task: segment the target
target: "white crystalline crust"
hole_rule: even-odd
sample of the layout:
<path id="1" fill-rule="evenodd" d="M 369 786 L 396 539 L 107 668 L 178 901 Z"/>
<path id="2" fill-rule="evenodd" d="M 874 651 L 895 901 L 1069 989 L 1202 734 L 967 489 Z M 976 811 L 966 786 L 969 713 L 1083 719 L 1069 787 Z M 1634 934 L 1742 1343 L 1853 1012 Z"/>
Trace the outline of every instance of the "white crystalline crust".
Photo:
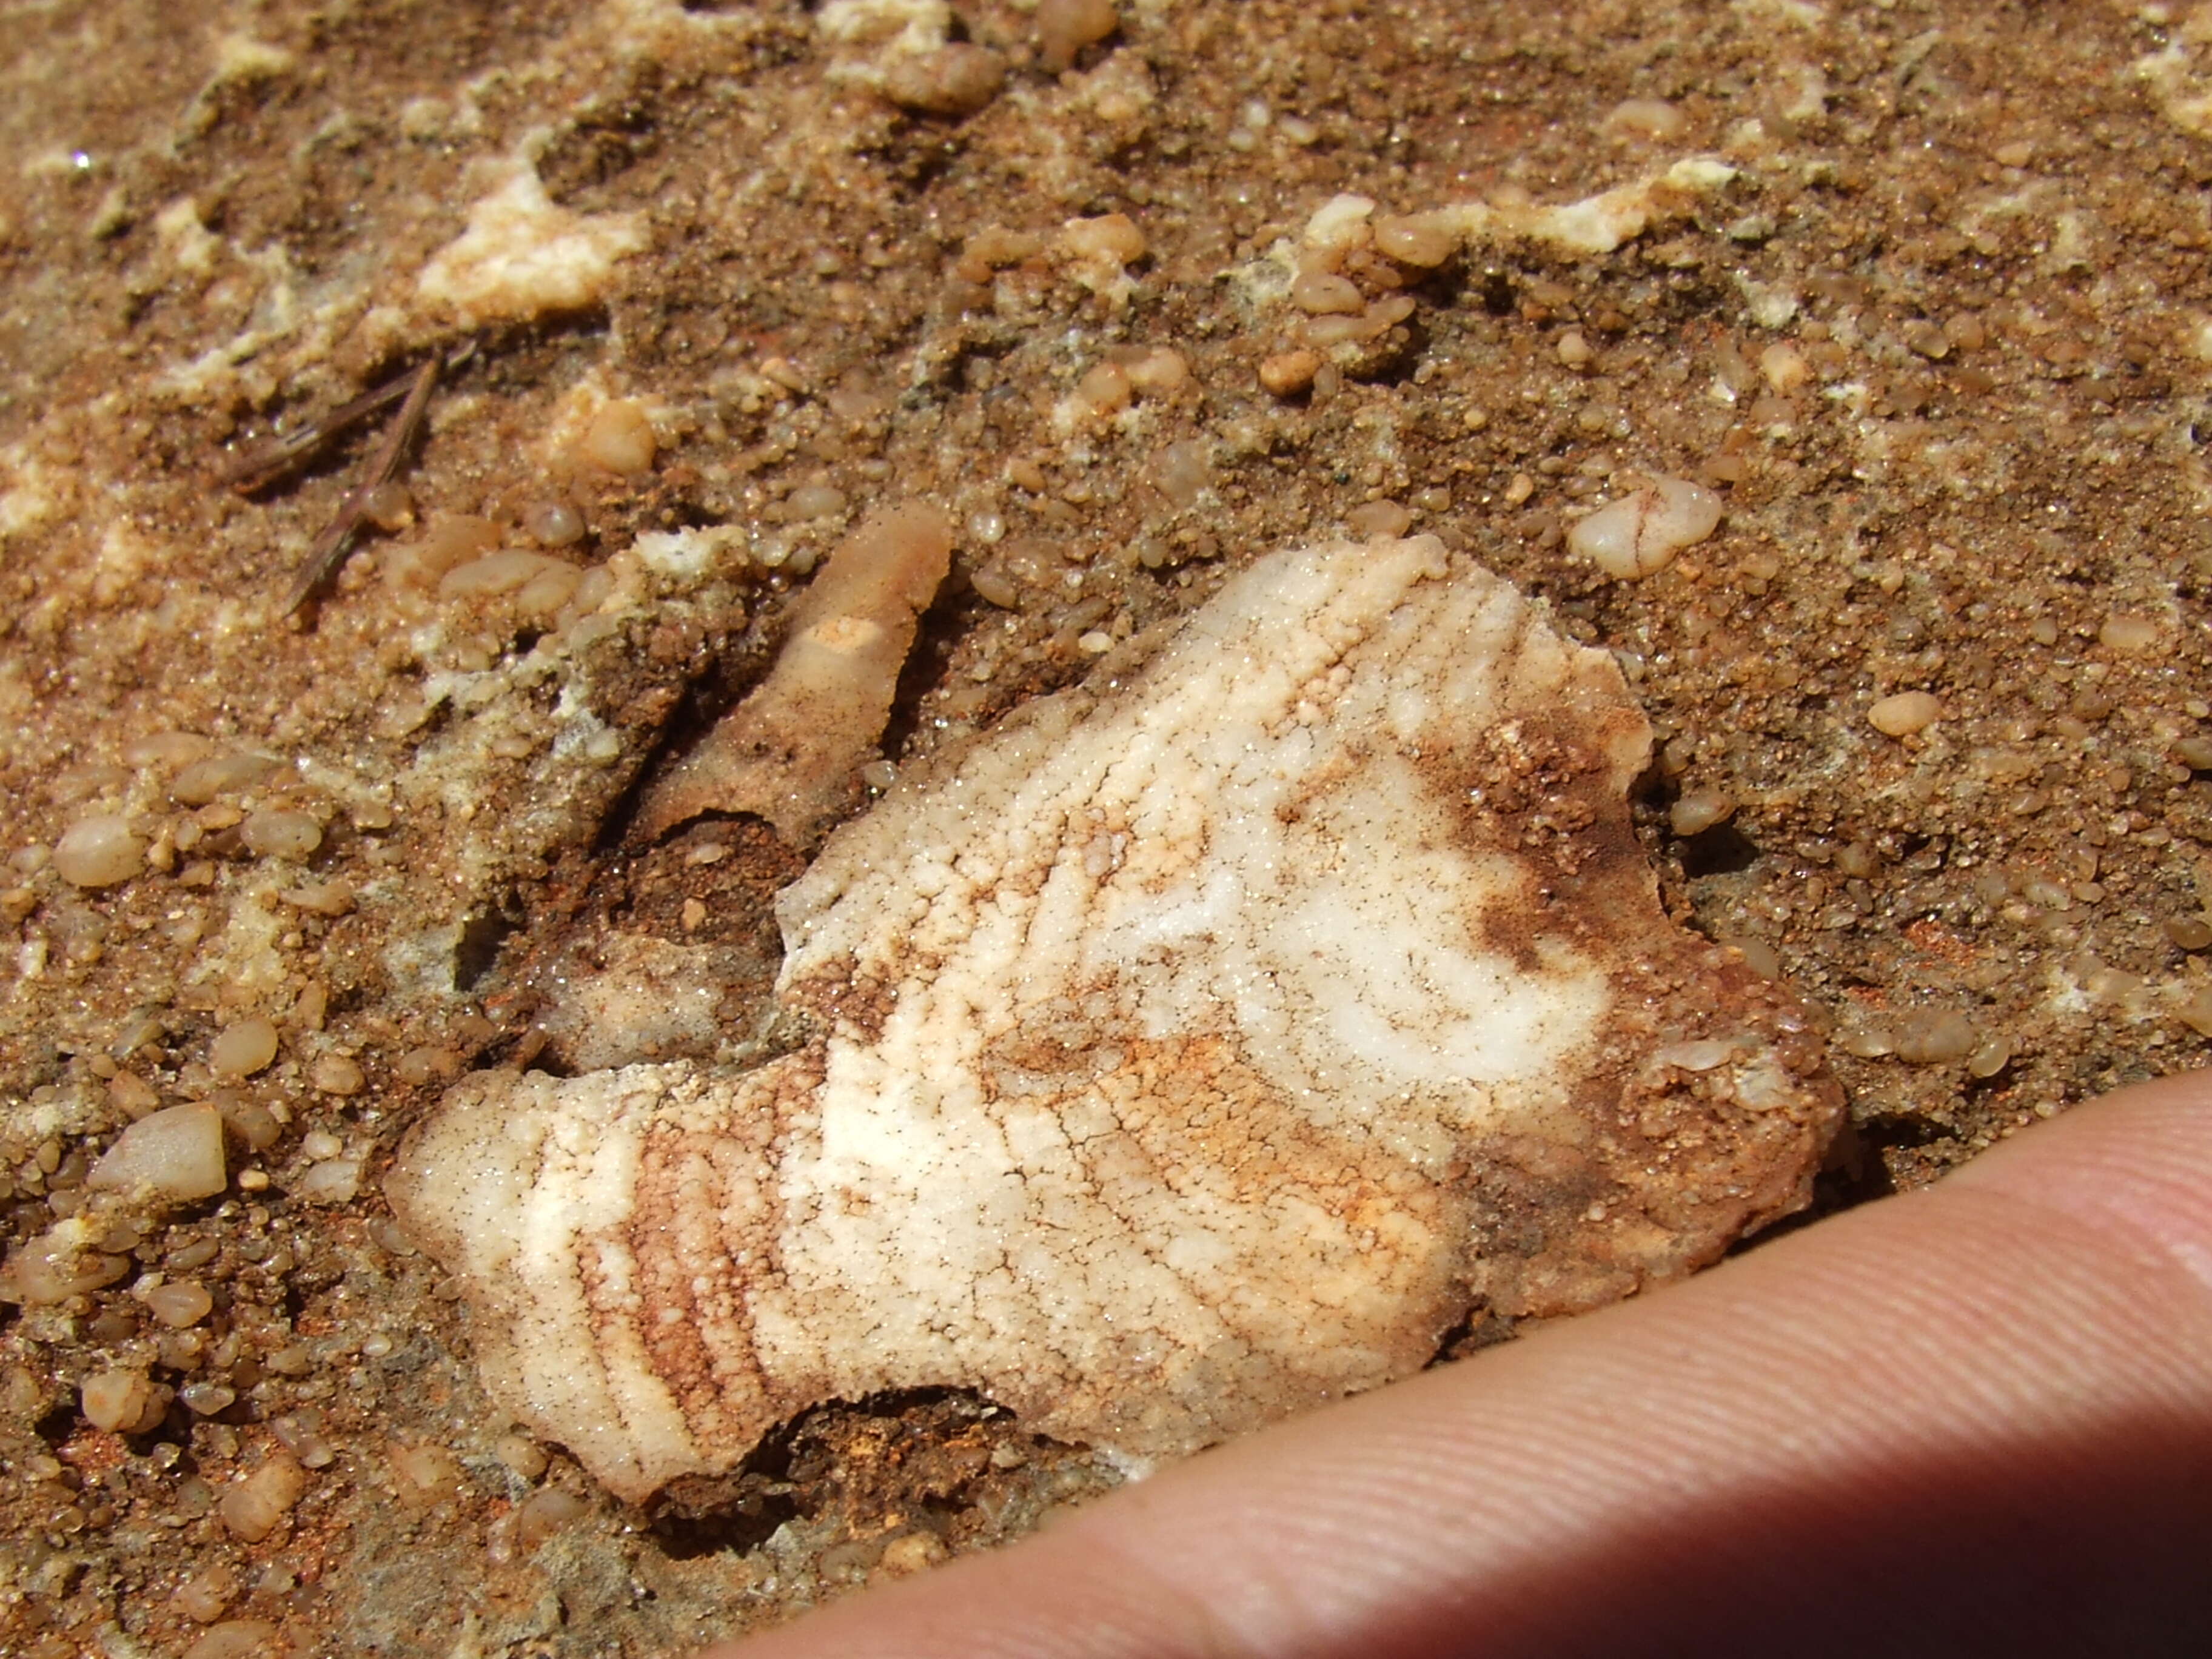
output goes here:
<path id="1" fill-rule="evenodd" d="M 645 247 L 645 232 L 632 216 L 581 216 L 553 204 L 532 163 L 520 159 L 507 164 L 501 185 L 473 204 L 465 230 L 428 263 L 417 278 L 417 297 L 472 325 L 497 320 L 530 320 L 544 315 L 580 310 L 601 302 L 613 283 L 617 261 Z"/>
<path id="2" fill-rule="evenodd" d="M 1039 701 L 838 833 L 779 905 L 788 951 L 779 991 L 824 1032 L 805 1049 L 738 1077 L 677 1063 L 558 1079 L 509 1074 L 465 1084 L 405 1147 L 391 1192 L 404 1222 L 467 1286 L 475 1340 L 494 1395 L 626 1497 L 735 1465 L 774 1424 L 811 1405 L 900 1387 L 963 1385 L 1012 1406 L 1034 1429 L 1140 1457 L 1170 1454 L 1418 1369 L 1472 1305 L 1540 1314 L 1590 1305 L 1710 1260 L 1743 1228 L 1798 1204 L 1838 1107 L 1786 1000 L 1665 921 L 1628 824 L 1625 798 L 1650 739 L 1609 656 L 1565 642 L 1515 588 L 1420 538 L 1278 554 L 1237 577 L 1127 682 Z"/>

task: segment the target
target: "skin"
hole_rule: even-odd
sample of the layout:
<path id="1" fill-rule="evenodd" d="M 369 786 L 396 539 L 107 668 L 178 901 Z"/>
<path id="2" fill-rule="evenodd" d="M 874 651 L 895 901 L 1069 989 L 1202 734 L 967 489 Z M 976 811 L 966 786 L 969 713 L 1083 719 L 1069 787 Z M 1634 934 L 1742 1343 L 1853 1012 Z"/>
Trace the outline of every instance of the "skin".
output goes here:
<path id="1" fill-rule="evenodd" d="M 723 1659 L 1237 1659 L 1453 1655 L 2212 1653 L 2212 1073 L 2125 1091 L 2021 1134 L 1927 1191 L 1874 1203 L 1763 1246 L 1694 1279 L 1213 1450 L 1049 1525 L 1033 1539 L 847 1601 L 718 1654 Z"/>

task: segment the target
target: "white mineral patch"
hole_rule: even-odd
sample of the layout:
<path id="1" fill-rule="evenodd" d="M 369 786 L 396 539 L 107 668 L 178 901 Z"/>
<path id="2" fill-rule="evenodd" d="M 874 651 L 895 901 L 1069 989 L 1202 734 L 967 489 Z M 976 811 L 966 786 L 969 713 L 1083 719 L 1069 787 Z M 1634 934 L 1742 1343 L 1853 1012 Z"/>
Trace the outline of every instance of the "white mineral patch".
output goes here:
<path id="1" fill-rule="evenodd" d="M 2206 47 L 2212 40 L 2212 7 L 2196 5 L 2163 50 L 2137 58 L 2131 66 L 2134 76 L 2148 84 L 2162 112 L 2179 129 L 2196 137 L 2212 137 L 2212 74 L 2208 74 Z"/>
<path id="2" fill-rule="evenodd" d="M 483 1075 L 458 1088 L 404 1147 L 389 1190 L 404 1223 L 466 1288 L 476 1350 L 495 1400 L 631 1498 L 680 1475 L 733 1468 L 775 1424 L 811 1405 L 899 1387 L 962 1386 L 1012 1407 L 1030 1428 L 1136 1460 L 1168 1455 L 1419 1369 L 1469 1310 L 1544 1316 L 1583 1309 L 1708 1262 L 1744 1230 L 1799 1206 L 1840 1108 L 1790 996 L 1664 918 L 1626 807 L 1650 737 L 1609 654 L 1571 645 L 1510 585 L 1421 538 L 1306 549 L 1258 561 L 1136 668 L 1025 707 L 979 742 L 903 779 L 872 812 L 838 831 L 778 905 L 787 950 L 778 995 L 819 1032 L 805 1048 L 746 1073 L 678 1061 L 577 1076 Z"/>
<path id="3" fill-rule="evenodd" d="M 1583 200 L 1561 206 L 1468 210 L 1468 235 L 1470 241 L 1486 235 L 1523 236 L 1585 255 L 1611 252 L 1656 223 L 1685 216 L 1699 198 L 1719 190 L 1736 178 L 1736 170 L 1709 156 L 1680 160 L 1662 171 Z"/>
<path id="4" fill-rule="evenodd" d="M 57 503 L 54 489 L 54 470 L 32 455 L 25 445 L 16 444 L 0 448 L 0 538 L 29 531 L 53 515 Z"/>
<path id="5" fill-rule="evenodd" d="M 1652 228 L 1692 214 L 1701 198 L 1716 193 L 1737 179 L 1738 170 L 1712 157 L 1693 155 L 1588 198 L 1547 205 L 1526 202 L 1468 202 L 1417 213 L 1410 219 L 1447 243 L 1469 246 L 1524 240 L 1547 243 L 1578 256 L 1608 253 Z M 1349 194 L 1334 197 L 1316 209 L 1301 235 L 1305 247 L 1322 249 L 1360 245 L 1370 234 L 1371 198 Z M 1297 248 L 1285 237 L 1255 259 L 1228 273 L 1255 307 L 1273 303 L 1287 296 L 1298 266 Z M 1440 254 L 1417 263 L 1437 264 Z"/>
<path id="6" fill-rule="evenodd" d="M 831 80 L 878 88 L 901 64 L 923 60 L 944 49 L 950 36 L 953 12 L 944 0 L 827 0 L 814 15 L 817 33 L 833 54 L 827 72 Z"/>
<path id="7" fill-rule="evenodd" d="M 825 40 L 841 46 L 882 46 L 889 43 L 903 52 L 921 52 L 943 46 L 947 39 L 952 13 L 944 0 L 826 0 L 816 15 L 817 28 Z"/>
<path id="8" fill-rule="evenodd" d="M 586 308 L 602 300 L 611 284 L 617 260 L 646 246 L 644 230 L 631 216 L 582 216 L 553 204 L 530 161 L 508 162 L 503 183 L 474 204 L 465 232 L 435 255 L 417 277 L 416 295 L 427 304 L 450 310 L 466 324 L 520 319 Z"/>
<path id="9" fill-rule="evenodd" d="M 743 550 L 746 533 L 738 526 L 691 527 L 670 532 L 641 532 L 633 544 L 637 556 L 648 569 L 674 583 L 689 587 L 704 578 L 733 550 Z"/>

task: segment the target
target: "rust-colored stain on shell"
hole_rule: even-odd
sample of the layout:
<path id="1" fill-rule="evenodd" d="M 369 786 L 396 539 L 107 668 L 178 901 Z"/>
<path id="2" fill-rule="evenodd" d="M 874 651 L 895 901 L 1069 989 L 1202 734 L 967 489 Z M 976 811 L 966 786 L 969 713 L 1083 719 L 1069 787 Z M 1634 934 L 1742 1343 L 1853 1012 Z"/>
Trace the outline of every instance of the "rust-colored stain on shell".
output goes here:
<path id="1" fill-rule="evenodd" d="M 1650 732 L 1609 655 L 1572 645 L 1512 586 L 1419 538 L 1297 550 L 1258 561 L 1136 667 L 1027 707 L 837 832 L 778 904 L 787 950 L 778 994 L 820 1027 L 805 1048 L 744 1074 L 680 1062 L 561 1078 L 504 1074 L 471 1079 L 409 1141 L 390 1188 L 404 1222 L 465 1285 L 477 1352 L 495 1396 L 625 1497 L 736 1466 L 775 1423 L 815 1403 L 930 1384 L 976 1389 L 1043 1432 L 1144 1457 L 1169 1455 L 1418 1370 L 1471 1310 L 1538 1316 L 1583 1310 L 1708 1263 L 1745 1231 L 1800 1206 L 1842 1106 L 1792 998 L 1667 919 L 1630 826 L 1626 793 L 1649 756 Z"/>

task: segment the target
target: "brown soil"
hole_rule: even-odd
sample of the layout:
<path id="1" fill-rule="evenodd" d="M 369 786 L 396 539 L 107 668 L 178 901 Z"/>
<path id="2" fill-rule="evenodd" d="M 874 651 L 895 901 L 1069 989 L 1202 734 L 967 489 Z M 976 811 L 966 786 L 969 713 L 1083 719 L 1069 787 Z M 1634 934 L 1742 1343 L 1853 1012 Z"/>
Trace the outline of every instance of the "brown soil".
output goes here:
<path id="1" fill-rule="evenodd" d="M 628 836 L 641 784 L 758 677 L 803 572 L 872 506 L 927 497 L 962 526 L 953 580 L 926 619 L 885 752 L 903 763 L 1085 672 L 1097 651 L 1185 610 L 1258 552 L 1354 525 L 1431 531 L 1549 599 L 1572 634 L 1617 650 L 1664 741 L 1639 823 L 1671 907 L 1823 1011 L 1856 1126 L 1825 1206 L 1922 1184 L 2008 1133 L 2116 1085 L 2197 1063 L 2212 1026 L 2207 471 L 2211 57 L 2172 6 L 1911 0 L 1122 4 L 1120 31 L 1052 73 L 1017 0 L 957 5 L 958 33 L 1004 58 L 1005 87 L 969 114 L 897 106 L 869 83 L 876 46 L 830 40 L 851 3 L 107 3 L 16 11 L 0 90 L 0 1226 L 12 1251 L 79 1213 L 98 1217 L 112 1282 L 0 1314 L 0 1647 L 19 1654 L 183 1653 L 214 1628 L 244 1653 L 667 1653 L 1020 1530 L 1119 1476 L 971 1400 L 869 1401 L 793 1424 L 738 1480 L 627 1510 L 486 1404 L 451 1290 L 391 1225 L 376 1182 L 400 1134 L 454 1074 L 538 1054 L 538 1011 L 610 931 L 727 951 L 731 1053 L 765 1052 L 770 894 L 799 865 L 756 825 L 703 826 L 652 848 Z M 1411 315 L 1274 395 L 1306 327 L 1251 274 L 1339 191 L 1403 214 L 1479 198 L 1571 202 L 1701 154 L 1736 176 L 1610 254 L 1499 241 L 1425 268 L 1357 253 L 1345 267 L 1369 300 L 1408 295 Z M 559 208 L 640 237 L 580 306 L 470 320 L 422 298 L 415 280 L 522 155 Z M 326 599 L 302 620 L 278 615 L 295 569 L 374 448 L 380 415 L 251 497 L 220 475 L 268 439 L 463 343 L 403 476 Z M 439 514 L 483 514 L 516 546 L 557 498 L 586 528 L 548 550 L 616 576 L 625 600 L 581 625 L 391 579 Z M 1645 580 L 1609 583 L 1566 554 L 1565 526 L 1638 471 L 1703 478 L 1728 498 L 1722 532 Z M 84 1177 L 134 1115 L 212 1097 L 233 1126 L 229 1190 L 167 1211 L 95 1204 Z M 573 428 L 601 396 L 637 398 L 659 439 L 649 471 L 594 467 Z M 146 867 L 102 887 L 64 879 L 64 831 L 101 813 L 127 820 Z M 304 1495 L 258 1540 L 222 1518 L 234 1480 L 280 1454 L 306 1466 Z M 1143 234 L 1127 290 L 1053 252 L 1065 221 L 1116 213 Z M 143 1432 L 93 1427 L 80 1386 L 118 1368 L 177 1392 Z M 1151 346 L 1180 352 L 1189 379 L 1113 412 L 1085 374 Z M 166 732 L 282 763 L 207 800 L 175 798 L 188 750 Z M 637 537 L 728 525 L 739 550 L 696 572 L 639 559 Z M 278 1060 L 241 1078 L 210 1066 L 216 1034 L 252 1016 L 278 1024 Z M 286 809 L 323 825 L 305 862 L 256 855 L 252 815 Z M 1868 710 L 1902 691 L 1932 693 L 1942 718 L 1891 737 Z M 158 1284 L 204 1285 L 212 1310 L 180 1330 L 155 1315 Z"/>

